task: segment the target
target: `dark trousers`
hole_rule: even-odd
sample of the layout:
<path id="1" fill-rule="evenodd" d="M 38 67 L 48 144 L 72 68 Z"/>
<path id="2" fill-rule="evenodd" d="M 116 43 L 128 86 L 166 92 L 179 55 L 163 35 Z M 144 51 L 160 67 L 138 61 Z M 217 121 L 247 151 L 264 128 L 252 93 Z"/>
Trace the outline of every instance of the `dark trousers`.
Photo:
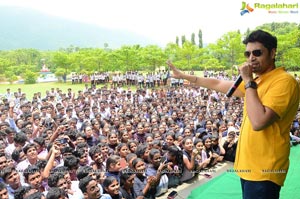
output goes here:
<path id="1" fill-rule="evenodd" d="M 278 185 L 273 182 L 269 181 L 250 181 L 242 179 L 241 180 L 241 185 L 242 189 L 243 199 L 279 199 L 281 186 Z"/>

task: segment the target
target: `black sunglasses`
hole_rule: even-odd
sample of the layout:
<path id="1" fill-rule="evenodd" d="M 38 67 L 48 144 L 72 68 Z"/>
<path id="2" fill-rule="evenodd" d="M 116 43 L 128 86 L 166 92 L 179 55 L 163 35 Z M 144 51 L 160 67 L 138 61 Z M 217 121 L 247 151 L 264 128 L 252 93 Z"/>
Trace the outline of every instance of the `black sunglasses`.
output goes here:
<path id="1" fill-rule="evenodd" d="M 244 56 L 247 58 L 249 58 L 252 52 L 252 55 L 255 55 L 253 56 L 258 57 L 262 55 L 262 50 L 254 50 L 251 52 L 252 51 L 246 51 L 244 52 Z"/>

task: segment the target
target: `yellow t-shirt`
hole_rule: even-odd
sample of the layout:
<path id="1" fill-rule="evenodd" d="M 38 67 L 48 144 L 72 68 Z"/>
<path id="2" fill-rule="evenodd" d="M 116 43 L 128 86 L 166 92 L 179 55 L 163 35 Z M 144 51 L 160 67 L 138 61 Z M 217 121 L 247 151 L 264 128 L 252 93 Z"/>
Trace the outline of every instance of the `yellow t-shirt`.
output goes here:
<path id="1" fill-rule="evenodd" d="M 245 106 L 246 100 L 244 104 L 243 121 L 241 128 L 234 167 L 234 171 L 243 179 L 253 181 L 261 181 L 268 180 L 282 186 L 286 177 L 289 165 L 290 141 L 290 130 L 291 124 L 296 114 L 299 104 L 300 93 L 299 92 L 299 84 L 293 77 L 282 68 L 277 68 L 261 76 L 255 80 L 258 85 L 258 95 L 263 105 L 270 108 L 277 113 L 280 119 L 261 131 L 253 131 Z M 245 93 L 244 82 L 242 82 L 238 89 Z"/>

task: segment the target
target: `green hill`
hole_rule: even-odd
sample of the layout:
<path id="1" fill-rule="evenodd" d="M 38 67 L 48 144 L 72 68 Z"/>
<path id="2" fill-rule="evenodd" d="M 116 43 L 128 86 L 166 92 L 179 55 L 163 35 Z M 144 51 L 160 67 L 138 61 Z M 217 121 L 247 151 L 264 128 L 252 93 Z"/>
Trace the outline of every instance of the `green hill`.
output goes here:
<path id="1" fill-rule="evenodd" d="M 24 48 L 33 48 L 41 50 L 56 50 L 60 48 L 65 48 L 70 46 L 70 45 L 82 47 L 103 47 L 106 42 L 110 48 L 118 48 L 123 45 L 131 45 L 138 44 L 142 45 L 155 44 L 155 42 L 150 39 L 140 35 L 126 31 L 120 30 L 107 29 L 96 25 L 87 24 L 45 14 L 31 9 L 18 7 L 4 6 L 0 6 L 0 22 L 1 26 L 0 37 L 0 50 L 6 50 Z"/>

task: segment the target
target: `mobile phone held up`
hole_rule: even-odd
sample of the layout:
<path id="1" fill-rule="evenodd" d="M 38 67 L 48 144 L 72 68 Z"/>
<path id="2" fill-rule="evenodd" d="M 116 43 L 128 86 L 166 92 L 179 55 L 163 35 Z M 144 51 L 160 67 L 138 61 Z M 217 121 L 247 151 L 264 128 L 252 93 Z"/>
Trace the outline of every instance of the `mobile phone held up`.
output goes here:
<path id="1" fill-rule="evenodd" d="M 168 193 L 167 199 L 174 199 L 177 197 L 175 196 L 179 196 L 178 195 L 177 191 L 172 191 L 169 195 Z"/>
<path id="2" fill-rule="evenodd" d="M 61 144 L 65 144 L 69 141 L 68 140 L 67 138 L 63 138 L 56 140 Z"/>

